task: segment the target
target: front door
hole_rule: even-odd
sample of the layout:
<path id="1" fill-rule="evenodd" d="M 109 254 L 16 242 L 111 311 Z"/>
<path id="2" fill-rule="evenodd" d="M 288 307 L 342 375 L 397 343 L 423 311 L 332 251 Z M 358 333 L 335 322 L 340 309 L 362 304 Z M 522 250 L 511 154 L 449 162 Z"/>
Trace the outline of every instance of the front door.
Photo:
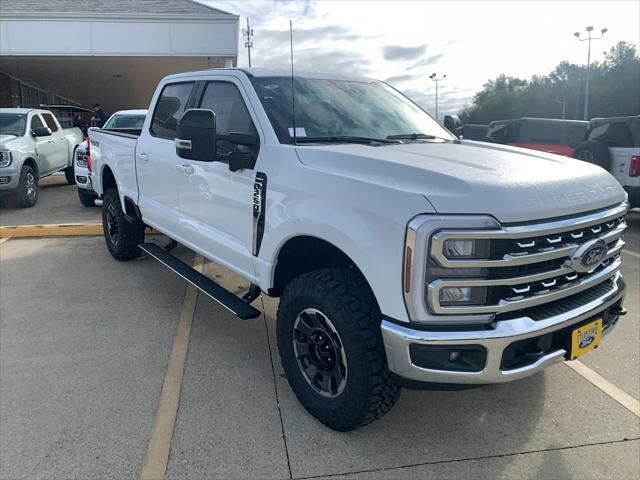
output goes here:
<path id="1" fill-rule="evenodd" d="M 248 278 L 254 278 L 252 247 L 253 229 L 253 197 L 256 172 L 250 169 L 244 169 L 232 172 L 223 159 L 236 149 L 249 149 L 249 147 L 231 144 L 225 141 L 218 141 L 217 146 L 218 154 L 217 161 L 208 162 L 188 161 L 190 167 L 183 172 L 188 185 L 180 191 L 180 207 L 183 219 L 182 232 L 190 242 L 202 248 L 206 256 Z M 196 108 L 212 110 L 216 115 L 216 126 L 218 134 L 235 133 L 244 133 L 257 135 L 254 124 L 243 97 L 241 83 L 230 80 L 206 82 L 201 99 Z M 252 153 L 258 155 L 257 148 Z"/>
<path id="2" fill-rule="evenodd" d="M 39 175 L 42 177 L 48 175 L 54 171 L 55 159 L 55 152 L 56 148 L 54 136 L 50 136 L 34 137 L 35 149 L 37 156 Z M 34 113 L 30 119 L 29 132 L 31 132 L 36 128 L 42 128 L 47 127 L 39 114 Z"/>
<path id="3" fill-rule="evenodd" d="M 51 130 L 53 136 L 49 137 L 50 143 L 53 147 L 48 159 L 52 171 L 59 171 L 70 165 L 70 156 L 69 145 L 67 140 L 60 130 L 58 124 L 51 113 L 42 113 L 41 116 L 47 127 Z"/>
<path id="4" fill-rule="evenodd" d="M 195 82 L 179 82 L 165 85 L 156 102 L 154 111 L 149 113 L 152 117 L 150 122 L 146 122 L 140 137 L 136 145 L 135 158 L 139 192 L 139 203 L 145 222 L 161 231 L 173 232 L 180 236 L 179 192 L 187 182 L 179 167 L 186 161 L 177 156 L 175 149 L 175 136 L 178 122 L 186 108 L 194 90 Z"/>

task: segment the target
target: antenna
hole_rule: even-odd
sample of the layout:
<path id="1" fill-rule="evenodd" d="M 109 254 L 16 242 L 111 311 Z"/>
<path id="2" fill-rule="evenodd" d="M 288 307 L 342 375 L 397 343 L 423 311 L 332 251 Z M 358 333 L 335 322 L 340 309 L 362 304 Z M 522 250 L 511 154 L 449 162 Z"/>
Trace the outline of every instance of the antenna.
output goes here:
<path id="1" fill-rule="evenodd" d="M 294 69 L 293 46 L 293 37 L 292 22 L 290 19 L 290 46 L 291 68 L 291 83 L 292 105 L 292 115 L 293 137 L 293 144 L 297 146 L 297 132 L 295 118 L 295 100 L 294 77 Z"/>

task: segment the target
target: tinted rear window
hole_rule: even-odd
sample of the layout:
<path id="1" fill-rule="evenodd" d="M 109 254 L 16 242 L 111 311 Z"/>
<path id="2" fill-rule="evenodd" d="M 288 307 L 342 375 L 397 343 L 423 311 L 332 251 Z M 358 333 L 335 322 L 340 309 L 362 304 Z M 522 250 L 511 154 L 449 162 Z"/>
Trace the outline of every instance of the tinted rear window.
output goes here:
<path id="1" fill-rule="evenodd" d="M 529 137 L 528 141 L 531 143 L 544 144 L 562 144 L 562 133 L 563 125 L 559 123 L 530 122 L 528 126 Z"/>

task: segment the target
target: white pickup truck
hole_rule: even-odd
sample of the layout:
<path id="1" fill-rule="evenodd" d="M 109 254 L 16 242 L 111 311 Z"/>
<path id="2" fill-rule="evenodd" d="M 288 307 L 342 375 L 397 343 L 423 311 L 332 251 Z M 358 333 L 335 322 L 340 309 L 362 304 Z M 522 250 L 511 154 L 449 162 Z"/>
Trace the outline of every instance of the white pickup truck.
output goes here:
<path id="1" fill-rule="evenodd" d="M 0 108 L 0 195 L 13 195 L 20 207 L 30 207 L 36 204 L 38 196 L 38 179 L 63 170 L 68 183 L 74 184 L 73 161 L 75 150 L 83 139 L 82 131 L 77 128 L 63 129 L 53 114 L 48 110 L 13 108 Z"/>
<path id="2" fill-rule="evenodd" d="M 326 425 L 340 431 L 354 429 L 384 415 L 394 405 L 401 388 L 444 388 L 506 382 L 527 377 L 560 360 L 573 359 L 597 347 L 625 311 L 622 305 L 625 287 L 620 271 L 627 200 L 619 183 L 600 167 L 564 157 L 513 147 L 456 139 L 414 103 L 383 82 L 315 74 L 296 73 L 295 79 L 282 72 L 257 69 L 218 69 L 167 76 L 159 84 L 141 132 L 132 134 L 97 129 L 91 132 L 91 154 L 99 168 L 94 187 L 103 200 L 103 221 L 107 247 L 116 260 L 132 260 L 144 251 L 182 276 L 242 319 L 261 315 L 250 303 L 261 293 L 280 298 L 277 319 L 277 344 L 288 382 L 305 409 Z M 151 226 L 190 249 L 247 279 L 251 286 L 245 297 L 239 298 L 156 245 L 144 241 L 144 225 Z"/>

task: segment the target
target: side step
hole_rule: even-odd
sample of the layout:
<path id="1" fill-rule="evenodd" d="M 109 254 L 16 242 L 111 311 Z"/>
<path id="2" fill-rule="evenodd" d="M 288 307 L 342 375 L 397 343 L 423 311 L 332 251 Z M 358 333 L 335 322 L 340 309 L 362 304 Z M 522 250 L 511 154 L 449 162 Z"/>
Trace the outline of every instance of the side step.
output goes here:
<path id="1" fill-rule="evenodd" d="M 261 312 L 242 299 L 238 297 L 221 286 L 211 279 L 197 271 L 187 264 L 167 252 L 161 247 L 155 244 L 149 243 L 143 243 L 139 245 L 142 250 L 155 259 L 192 284 L 235 315 L 241 319 L 251 319 L 260 316 Z"/>

